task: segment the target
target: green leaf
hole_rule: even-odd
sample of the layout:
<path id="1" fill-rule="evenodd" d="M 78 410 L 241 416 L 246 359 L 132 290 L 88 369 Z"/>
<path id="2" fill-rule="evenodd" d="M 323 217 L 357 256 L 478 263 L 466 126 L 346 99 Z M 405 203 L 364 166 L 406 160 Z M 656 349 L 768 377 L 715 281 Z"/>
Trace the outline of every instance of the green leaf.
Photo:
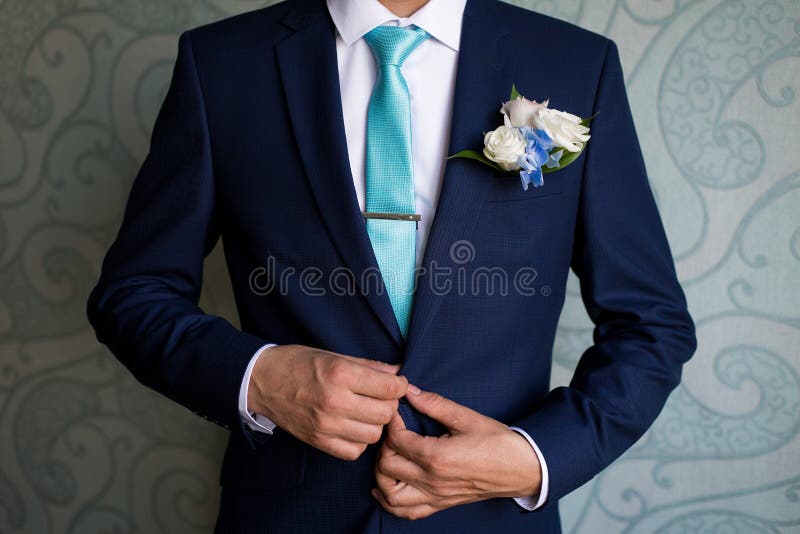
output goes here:
<path id="1" fill-rule="evenodd" d="M 485 155 L 481 152 L 476 151 L 472 150 L 464 150 L 457 153 L 447 157 L 447 159 L 456 158 L 465 158 L 472 159 L 478 161 L 495 169 L 502 172 L 507 172 L 494 162 L 485 157 Z"/>
<path id="2" fill-rule="evenodd" d="M 523 96 L 519 93 L 514 84 L 512 84 L 511 94 L 510 95 L 510 99 L 508 100 L 513 100 L 517 98 L 522 97 Z"/>
<path id="3" fill-rule="evenodd" d="M 589 123 L 600 114 L 600 112 L 596 112 L 596 113 L 589 117 L 582 119 L 581 124 L 584 126 L 589 126 Z"/>

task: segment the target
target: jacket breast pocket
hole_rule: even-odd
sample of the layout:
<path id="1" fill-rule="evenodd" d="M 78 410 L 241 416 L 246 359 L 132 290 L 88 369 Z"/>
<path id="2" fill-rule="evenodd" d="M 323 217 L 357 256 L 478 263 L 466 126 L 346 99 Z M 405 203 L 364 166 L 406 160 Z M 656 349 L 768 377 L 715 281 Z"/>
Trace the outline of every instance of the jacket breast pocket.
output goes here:
<path id="1" fill-rule="evenodd" d="M 228 487 L 258 490 L 285 489 L 301 485 L 304 479 L 307 449 L 307 445 L 277 427 L 271 437 L 253 448 L 241 437 L 232 435 L 225 452 L 221 473 L 220 482 L 223 487 Z"/>
<path id="2" fill-rule="evenodd" d="M 509 202 L 515 202 L 535 200 L 558 195 L 563 192 L 563 181 L 556 176 L 544 175 L 544 185 L 539 187 L 534 187 L 531 183 L 526 191 L 523 189 L 519 177 L 508 174 L 496 173 L 493 184 L 489 191 L 487 201 L 491 204 Z"/>

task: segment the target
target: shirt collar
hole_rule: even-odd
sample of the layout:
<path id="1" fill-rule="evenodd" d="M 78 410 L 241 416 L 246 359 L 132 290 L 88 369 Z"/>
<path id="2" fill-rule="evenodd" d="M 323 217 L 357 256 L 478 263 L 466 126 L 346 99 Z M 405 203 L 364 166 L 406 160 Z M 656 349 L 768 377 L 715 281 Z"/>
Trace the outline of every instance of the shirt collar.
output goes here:
<path id="1" fill-rule="evenodd" d="M 329 12 L 341 38 L 348 46 L 376 27 L 387 22 L 395 22 L 402 26 L 413 24 L 423 29 L 436 39 L 457 52 L 459 48 L 462 18 L 466 0 L 430 0 L 421 8 L 409 17 L 405 18 L 398 17 L 377 0 L 326 0 Z"/>

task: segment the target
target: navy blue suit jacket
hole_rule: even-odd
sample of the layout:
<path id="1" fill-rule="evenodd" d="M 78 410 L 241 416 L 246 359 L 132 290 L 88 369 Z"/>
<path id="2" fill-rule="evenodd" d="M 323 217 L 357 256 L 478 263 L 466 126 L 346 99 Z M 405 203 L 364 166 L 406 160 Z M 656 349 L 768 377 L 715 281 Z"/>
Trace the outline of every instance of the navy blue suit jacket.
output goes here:
<path id="1" fill-rule="evenodd" d="M 567 169 L 545 176 L 545 186 L 522 191 L 519 180 L 465 159 L 449 159 L 427 247 L 407 340 L 402 339 L 388 299 L 360 274 L 378 270 L 358 204 L 349 167 L 338 82 L 334 27 L 322 0 L 290 1 L 183 33 L 171 85 L 154 128 L 150 152 L 133 185 L 124 219 L 87 308 L 97 335 L 142 383 L 232 431 L 223 464 L 219 531 L 400 532 L 454 531 L 559 532 L 557 500 L 586 482 L 632 445 L 656 418 L 695 347 L 694 329 L 649 184 L 628 104 L 617 48 L 610 39 L 546 16 L 490 0 L 469 0 L 464 14 L 449 151 L 482 147 L 482 133 L 500 125 L 499 107 L 514 83 L 524 95 L 585 117 L 598 112 L 586 152 Z M 503 422 L 524 428 L 539 445 L 550 469 L 549 503 L 527 514 L 510 499 L 493 499 L 446 510 L 420 521 L 408 522 L 385 513 L 370 495 L 377 446 L 372 446 L 355 462 L 340 461 L 306 445 L 278 428 L 272 437 L 252 433 L 239 420 L 237 397 L 244 370 L 253 353 L 266 342 L 303 344 L 367 358 L 399 363 L 409 380 Z M 595 325 L 593 344 L 582 355 L 570 385 L 549 390 L 553 343 L 570 267 L 579 276 L 583 301 Z M 197 307 L 204 258 L 221 236 L 241 322 L 241 330 Z M 433 436 L 444 431 L 439 425 L 401 403 L 401 413 L 408 427 Z M 283 274 L 279 286 L 268 292 L 269 272 Z"/>

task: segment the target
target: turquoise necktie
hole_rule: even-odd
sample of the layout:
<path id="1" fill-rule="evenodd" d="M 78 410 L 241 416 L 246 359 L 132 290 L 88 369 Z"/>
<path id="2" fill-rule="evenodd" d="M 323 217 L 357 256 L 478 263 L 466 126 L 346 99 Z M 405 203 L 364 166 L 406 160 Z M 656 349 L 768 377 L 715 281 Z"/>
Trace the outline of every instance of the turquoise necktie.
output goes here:
<path id="1" fill-rule="evenodd" d="M 425 31 L 416 27 L 378 26 L 363 36 L 376 60 L 378 69 L 376 82 L 371 95 L 368 110 L 366 144 L 366 194 L 367 230 L 395 316 L 403 336 L 407 334 L 413 298 L 416 259 L 415 254 L 416 222 L 411 220 L 376 218 L 370 218 L 370 214 L 382 214 L 413 215 L 415 210 L 411 138 L 410 98 L 407 85 L 400 69 L 403 63 L 413 50 L 429 36 Z"/>

